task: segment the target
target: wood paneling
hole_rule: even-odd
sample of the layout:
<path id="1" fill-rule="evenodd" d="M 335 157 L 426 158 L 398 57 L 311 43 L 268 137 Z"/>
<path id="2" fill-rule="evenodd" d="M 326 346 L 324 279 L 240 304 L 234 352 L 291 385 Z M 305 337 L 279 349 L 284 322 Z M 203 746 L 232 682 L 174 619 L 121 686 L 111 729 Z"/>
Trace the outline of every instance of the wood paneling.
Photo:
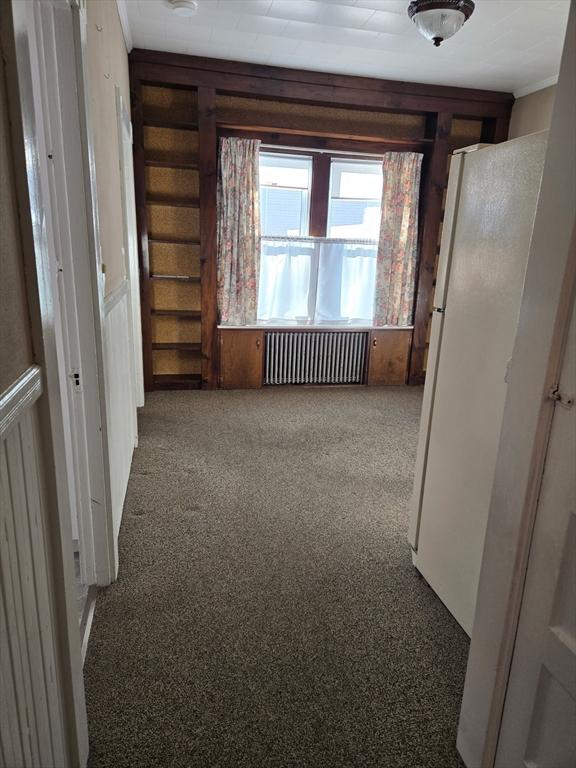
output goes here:
<path id="1" fill-rule="evenodd" d="M 201 182 L 200 201 L 202 215 L 200 223 L 201 260 L 202 351 L 203 355 L 202 372 L 202 385 L 210 390 L 218 385 L 217 302 L 217 174 L 218 170 L 217 151 L 217 140 L 215 116 L 215 90 L 200 88 L 198 94 L 198 116 L 200 149 L 199 164 Z"/>
<path id="2" fill-rule="evenodd" d="M 201 217 L 192 223 L 193 209 L 171 207 L 170 221 L 158 205 L 147 209 L 153 240 L 201 242 L 202 282 L 203 386 L 215 386 L 218 378 L 216 283 L 216 218 L 217 134 L 260 138 L 268 143 L 312 149 L 382 153 L 386 151 L 419 151 L 424 153 L 420 214 L 420 250 L 409 382 L 415 384 L 424 381 L 428 327 L 449 154 L 454 147 L 485 141 L 504 141 L 513 101 L 512 94 L 319 73 L 134 49 L 130 54 L 132 83 L 143 83 L 150 102 L 144 114 L 141 109 L 135 113 L 140 121 L 150 182 L 162 186 L 168 175 L 150 172 L 169 167 L 181 174 L 198 165 Z M 325 215 L 311 216 L 311 234 L 325 234 Z M 328 174 L 317 173 L 315 193 L 327 188 Z M 178 227 L 180 214 L 189 226 Z"/>
<path id="3" fill-rule="evenodd" d="M 372 331 L 370 337 L 367 383 L 369 385 L 403 385 L 407 383 L 408 367 L 412 334 L 412 329 L 378 329 Z"/>
<path id="4" fill-rule="evenodd" d="M 225 389 L 237 389 L 258 388 L 262 387 L 264 348 L 264 332 L 260 330 L 246 329 L 220 329 L 220 386 Z"/>
<path id="5" fill-rule="evenodd" d="M 247 65 L 237 62 L 206 59 L 179 54 L 134 49 L 130 55 L 135 74 L 149 83 L 170 83 L 184 87 L 204 86 L 218 89 L 229 94 L 258 96 L 276 100 L 299 101 L 306 103 L 357 107 L 368 110 L 414 113 L 448 111 L 457 115 L 509 117 L 513 101 L 512 94 L 409 83 L 396 81 L 351 77 L 263 66 Z"/>
<path id="6" fill-rule="evenodd" d="M 315 237 L 326 237 L 328 213 L 330 180 L 331 160 L 330 156 L 325 154 L 315 154 L 313 157 L 313 165 L 312 182 L 310 198 L 310 212 L 309 235 Z"/>
<path id="7" fill-rule="evenodd" d="M 420 253 L 414 315 L 414 329 L 410 359 L 409 384 L 423 384 L 425 375 L 426 339 L 429 321 L 434 284 L 434 275 L 438 254 L 438 240 L 441 223 L 444 192 L 447 183 L 448 171 L 449 144 L 452 122 L 452 115 L 448 113 L 441 113 L 430 119 L 430 132 L 434 134 L 434 143 L 431 155 L 426 158 L 427 162 L 423 170 L 421 201 L 423 209 L 420 218 L 421 224 Z"/>

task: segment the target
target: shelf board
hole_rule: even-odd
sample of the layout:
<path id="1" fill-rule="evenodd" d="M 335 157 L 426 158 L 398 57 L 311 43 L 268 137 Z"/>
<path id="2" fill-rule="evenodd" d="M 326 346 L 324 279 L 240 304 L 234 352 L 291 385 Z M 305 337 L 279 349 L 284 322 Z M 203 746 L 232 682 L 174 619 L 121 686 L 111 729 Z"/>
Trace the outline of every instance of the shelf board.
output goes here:
<path id="1" fill-rule="evenodd" d="M 157 119 L 144 117 L 143 124 L 146 127 L 150 127 L 172 129 L 183 130 L 198 131 L 198 127 L 195 123 L 165 119 Z"/>
<path id="2" fill-rule="evenodd" d="M 152 243 L 168 245 L 183 245 L 200 246 L 200 240 L 194 239 L 163 238 L 156 238 L 150 235 L 148 238 L 149 243 Z"/>
<path id="3" fill-rule="evenodd" d="M 195 353 L 201 353 L 201 343 L 177 342 L 156 342 L 152 344 L 152 350 L 174 350 Z"/>
<path id="4" fill-rule="evenodd" d="M 157 274 L 150 274 L 149 278 L 153 280 L 166 280 L 186 282 L 196 283 L 200 283 L 200 277 L 194 276 L 179 275 Z"/>
<path id="5" fill-rule="evenodd" d="M 201 311 L 199 310 L 166 309 L 152 309 L 152 314 L 155 316 L 167 316 L 187 318 L 201 318 Z"/>
<path id="6" fill-rule="evenodd" d="M 199 198 L 186 198 L 162 197 L 158 197 L 147 195 L 146 201 L 147 205 L 152 205 L 174 207 L 199 208 Z"/>
<path id="7" fill-rule="evenodd" d="M 146 167 L 152 167 L 176 169 L 196 171 L 198 170 L 198 164 L 190 162 L 189 163 L 176 161 L 158 160 L 150 158 L 144 160 Z"/>
<path id="8" fill-rule="evenodd" d="M 201 378 L 201 374 L 156 374 L 153 378 L 155 389 L 200 389 L 202 381 Z"/>

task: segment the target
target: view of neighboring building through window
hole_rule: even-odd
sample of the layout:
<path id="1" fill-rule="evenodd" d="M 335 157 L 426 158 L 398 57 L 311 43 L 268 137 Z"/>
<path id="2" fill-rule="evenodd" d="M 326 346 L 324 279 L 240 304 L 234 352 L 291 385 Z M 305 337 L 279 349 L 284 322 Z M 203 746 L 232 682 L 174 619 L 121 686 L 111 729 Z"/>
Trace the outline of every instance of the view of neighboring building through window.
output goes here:
<path id="1" fill-rule="evenodd" d="M 312 158 L 308 156 L 260 152 L 260 185 L 261 231 L 263 236 L 307 236 L 309 228 L 310 195 L 312 171 Z"/>
<path id="2" fill-rule="evenodd" d="M 381 219 L 382 175 L 382 163 L 378 161 L 337 160 L 332 158 L 331 167 L 330 198 L 328 213 L 327 236 L 334 238 L 347 238 L 378 239 Z"/>

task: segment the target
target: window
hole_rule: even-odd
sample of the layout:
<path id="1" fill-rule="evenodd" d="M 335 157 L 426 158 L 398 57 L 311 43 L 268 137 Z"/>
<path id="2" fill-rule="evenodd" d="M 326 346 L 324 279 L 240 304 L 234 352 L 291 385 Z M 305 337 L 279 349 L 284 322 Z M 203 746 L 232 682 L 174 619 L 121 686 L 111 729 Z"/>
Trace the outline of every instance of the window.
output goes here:
<path id="1" fill-rule="evenodd" d="M 308 156 L 286 155 L 275 153 L 260 153 L 260 184 L 261 230 L 263 236 L 303 236 L 308 234 L 312 167 L 312 158 Z"/>
<path id="2" fill-rule="evenodd" d="M 371 325 L 373 316 L 377 243 L 379 233 L 382 186 L 381 161 L 332 157 L 328 166 L 323 160 L 324 181 L 312 183 L 316 167 L 313 154 L 307 155 L 260 152 L 260 192 L 262 241 L 258 304 L 258 322 L 287 325 Z M 320 221 L 324 237 L 309 238 L 310 222 L 313 215 L 316 222 Z"/>
<path id="3" fill-rule="evenodd" d="M 328 213 L 327 236 L 335 238 L 357 237 L 367 239 L 378 239 L 380 226 L 382 186 L 382 163 L 375 161 L 331 160 L 330 196 Z"/>

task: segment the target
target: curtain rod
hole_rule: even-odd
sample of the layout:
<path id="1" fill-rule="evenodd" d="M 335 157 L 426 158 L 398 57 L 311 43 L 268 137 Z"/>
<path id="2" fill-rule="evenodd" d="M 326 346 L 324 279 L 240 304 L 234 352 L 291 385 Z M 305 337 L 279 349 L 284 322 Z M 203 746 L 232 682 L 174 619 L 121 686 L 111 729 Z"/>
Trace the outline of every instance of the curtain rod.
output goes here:
<path id="1" fill-rule="evenodd" d="M 262 142 L 261 145 L 261 149 L 286 150 L 292 152 L 296 151 L 302 154 L 308 152 L 316 154 L 342 155 L 350 157 L 358 157 L 375 158 L 381 160 L 383 159 L 383 154 L 368 153 L 353 151 L 335 150 L 297 147 L 285 145 L 269 144 Z"/>

